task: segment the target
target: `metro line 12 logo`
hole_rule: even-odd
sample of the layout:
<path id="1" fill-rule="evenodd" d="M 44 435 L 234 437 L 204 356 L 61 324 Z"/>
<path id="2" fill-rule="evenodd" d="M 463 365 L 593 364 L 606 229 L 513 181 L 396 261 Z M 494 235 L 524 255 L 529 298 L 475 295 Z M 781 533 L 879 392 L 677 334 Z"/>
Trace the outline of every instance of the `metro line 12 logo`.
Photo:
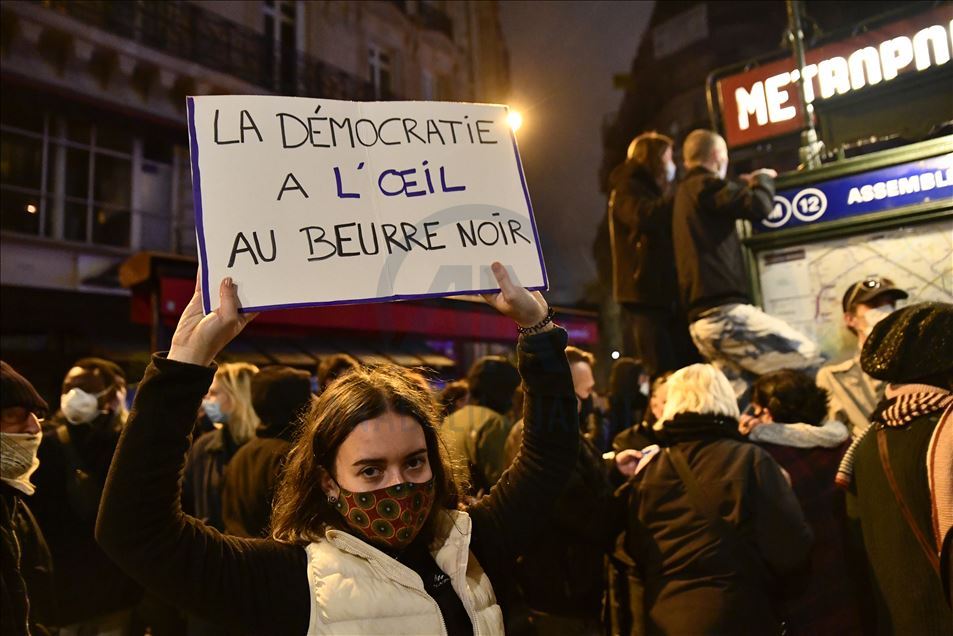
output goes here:
<path id="1" fill-rule="evenodd" d="M 797 219 L 803 222 L 808 223 L 818 220 L 826 212 L 828 204 L 826 195 L 820 190 L 816 188 L 806 188 L 797 193 L 791 203 L 793 214 Z"/>
<path id="2" fill-rule="evenodd" d="M 821 218 L 828 209 L 828 201 L 824 192 L 816 188 L 806 188 L 797 192 L 792 200 L 780 195 L 775 195 L 773 208 L 767 219 L 760 221 L 765 228 L 776 229 L 782 227 L 788 223 L 792 217 L 803 223 L 811 223 Z"/>

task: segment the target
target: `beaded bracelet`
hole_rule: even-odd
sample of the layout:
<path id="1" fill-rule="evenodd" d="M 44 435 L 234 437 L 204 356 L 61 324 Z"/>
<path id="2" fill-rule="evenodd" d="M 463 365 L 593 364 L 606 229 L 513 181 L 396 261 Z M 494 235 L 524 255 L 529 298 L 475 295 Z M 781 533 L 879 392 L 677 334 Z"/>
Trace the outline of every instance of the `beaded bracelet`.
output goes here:
<path id="1" fill-rule="evenodd" d="M 552 306 L 548 306 L 547 314 L 543 320 L 536 324 L 529 327 L 516 326 L 520 334 L 529 335 L 537 333 L 553 321 L 555 312 Z"/>

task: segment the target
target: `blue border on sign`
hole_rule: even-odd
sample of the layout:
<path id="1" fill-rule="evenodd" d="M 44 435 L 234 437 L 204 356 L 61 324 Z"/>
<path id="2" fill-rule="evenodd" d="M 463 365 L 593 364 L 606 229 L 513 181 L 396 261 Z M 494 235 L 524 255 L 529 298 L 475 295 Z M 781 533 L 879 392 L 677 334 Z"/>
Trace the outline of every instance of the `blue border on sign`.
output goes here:
<path id="1" fill-rule="evenodd" d="M 530 221 L 532 226 L 537 246 L 539 260 L 543 277 L 543 286 L 540 288 L 526 288 L 529 289 L 537 289 L 548 290 L 548 275 L 543 256 L 542 249 L 535 221 L 535 216 L 524 175 L 516 139 L 515 132 L 508 124 L 511 137 L 518 171 L 526 203 Z M 509 108 L 505 107 L 506 114 L 509 114 Z"/>
<path id="2" fill-rule="evenodd" d="M 187 99 L 188 120 L 190 139 L 190 155 L 192 174 L 192 185 L 197 235 L 198 239 L 199 256 L 202 268 L 202 295 L 204 314 L 211 313 L 211 307 L 208 280 L 208 267 L 204 228 L 198 144 L 195 127 L 195 113 L 194 98 L 190 95 Z"/>

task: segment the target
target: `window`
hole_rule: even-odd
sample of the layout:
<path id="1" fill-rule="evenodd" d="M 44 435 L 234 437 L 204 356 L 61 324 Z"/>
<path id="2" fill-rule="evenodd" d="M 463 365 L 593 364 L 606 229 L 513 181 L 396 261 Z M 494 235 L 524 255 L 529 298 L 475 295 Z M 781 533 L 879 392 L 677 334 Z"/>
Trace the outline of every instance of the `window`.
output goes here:
<path id="1" fill-rule="evenodd" d="M 2 212 L 0 226 L 5 230 L 72 241 L 129 248 L 132 193 L 132 136 L 122 129 L 82 120 L 44 114 L 41 132 L 21 128 L 16 117 L 8 117 L 5 110 L 2 126 L 2 147 L 0 163 L 0 190 L 2 194 Z"/>
<path id="2" fill-rule="evenodd" d="M 368 52 L 368 59 L 370 78 L 373 89 L 374 98 L 379 100 L 388 99 L 391 95 L 391 77 L 392 71 L 390 55 L 382 49 L 375 45 L 370 45 Z"/>
<path id="3" fill-rule="evenodd" d="M 2 206 L 0 206 L 0 227 L 23 233 L 36 234 L 40 232 L 40 198 L 42 167 L 42 140 L 23 135 L 18 135 L 4 130 L 0 139 L 0 182 L 2 182 Z"/>
<path id="4" fill-rule="evenodd" d="M 270 85 L 280 93 L 286 95 L 297 95 L 297 31 L 296 27 L 297 15 L 297 3 L 292 0 L 266 0 L 263 4 L 264 32 L 266 43 L 265 49 L 267 58 L 265 68 L 271 79 Z"/>

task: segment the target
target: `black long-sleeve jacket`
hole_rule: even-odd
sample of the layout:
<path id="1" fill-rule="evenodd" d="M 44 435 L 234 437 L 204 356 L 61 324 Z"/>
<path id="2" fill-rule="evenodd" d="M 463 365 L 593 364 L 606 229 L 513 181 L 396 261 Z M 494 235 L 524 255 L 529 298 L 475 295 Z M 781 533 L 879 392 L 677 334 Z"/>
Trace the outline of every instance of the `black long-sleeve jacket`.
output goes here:
<path id="1" fill-rule="evenodd" d="M 680 298 L 691 322 L 706 310 L 728 303 L 750 303 L 745 267 L 735 221 L 739 219 L 755 221 L 767 218 L 773 207 L 774 186 L 773 179 L 763 173 L 757 177 L 757 182 L 752 188 L 739 182 L 722 180 L 705 167 L 696 167 L 689 171 L 678 187 L 674 204 L 672 228 Z"/>
<path id="2" fill-rule="evenodd" d="M 609 227 L 612 250 L 613 276 L 613 294 L 616 301 L 672 310 L 677 298 L 677 285 L 672 238 L 672 198 L 661 191 L 652 176 L 642 168 L 631 170 L 617 169 L 612 176 L 613 188 L 609 205 Z"/>
<path id="3" fill-rule="evenodd" d="M 166 601 L 197 615 L 251 634 L 306 634 L 311 605 L 305 548 L 265 539 L 248 539 L 226 536 L 181 512 L 180 479 L 195 413 L 216 369 L 176 362 L 157 355 L 145 374 L 109 473 L 97 523 L 97 538 L 105 551 L 133 577 Z M 570 474 L 578 447 L 575 395 L 564 351 L 567 341 L 566 331 L 559 329 L 519 339 L 519 366 L 526 394 L 526 431 L 520 456 L 486 497 L 467 509 L 472 521 L 471 549 L 492 582 L 506 579 L 515 564 L 515 555 L 541 532 L 554 501 Z"/>

